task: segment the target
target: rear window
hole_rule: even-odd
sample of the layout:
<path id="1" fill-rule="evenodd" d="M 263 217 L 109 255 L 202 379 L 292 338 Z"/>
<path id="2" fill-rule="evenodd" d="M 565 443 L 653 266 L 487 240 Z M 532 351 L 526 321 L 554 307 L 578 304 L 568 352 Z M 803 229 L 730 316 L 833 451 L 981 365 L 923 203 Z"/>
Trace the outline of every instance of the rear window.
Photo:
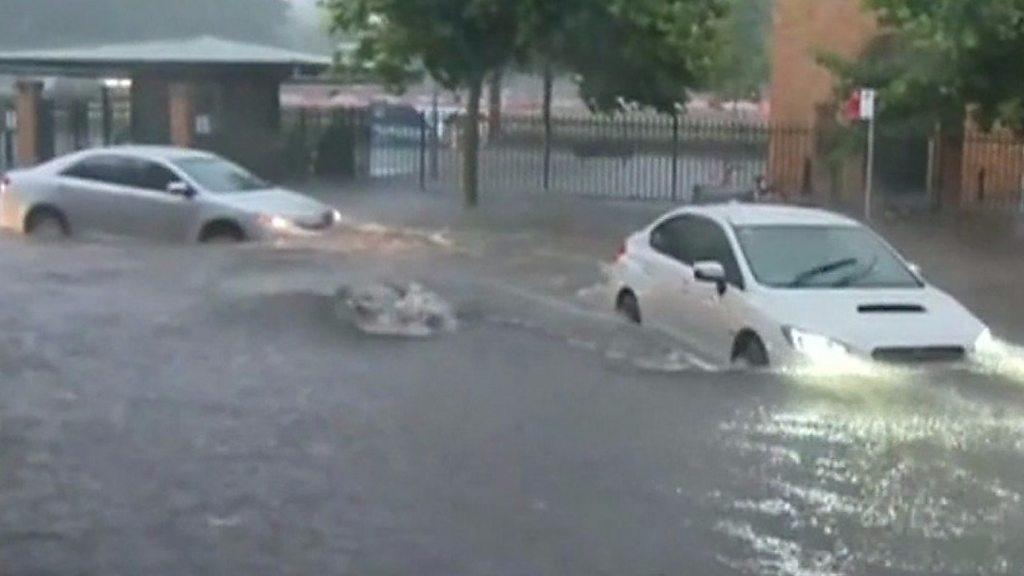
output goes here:
<path id="1" fill-rule="evenodd" d="M 124 157 L 102 155 L 104 156 L 91 156 L 71 165 L 62 172 L 63 176 L 93 181 L 126 186 L 133 186 L 136 182 L 136 171 L 132 160 Z"/>

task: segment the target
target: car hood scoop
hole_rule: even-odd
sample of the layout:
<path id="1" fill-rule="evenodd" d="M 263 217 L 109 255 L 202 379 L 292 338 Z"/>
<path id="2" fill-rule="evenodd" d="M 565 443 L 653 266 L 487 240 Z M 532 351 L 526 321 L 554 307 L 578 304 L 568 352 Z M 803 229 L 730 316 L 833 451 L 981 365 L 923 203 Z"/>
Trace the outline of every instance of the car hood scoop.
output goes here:
<path id="1" fill-rule="evenodd" d="M 759 303 L 759 307 L 780 324 L 833 338 L 861 352 L 869 354 L 877 348 L 914 348 L 944 346 L 970 347 L 984 328 L 983 324 L 951 297 L 931 286 L 918 289 L 850 289 L 828 290 L 790 290 L 776 291 Z"/>
<path id="2" fill-rule="evenodd" d="M 924 305 L 908 303 L 878 303 L 874 304 L 860 304 L 857 309 L 859 314 L 922 314 L 927 311 Z"/>

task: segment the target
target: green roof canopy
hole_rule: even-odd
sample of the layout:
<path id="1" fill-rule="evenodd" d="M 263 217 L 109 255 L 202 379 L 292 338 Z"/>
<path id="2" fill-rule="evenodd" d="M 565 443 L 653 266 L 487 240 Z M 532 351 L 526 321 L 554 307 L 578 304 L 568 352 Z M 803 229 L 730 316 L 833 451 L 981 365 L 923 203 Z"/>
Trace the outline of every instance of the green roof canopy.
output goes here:
<path id="1" fill-rule="evenodd" d="M 233 41 L 209 36 L 200 37 L 22 51 L 0 51 L 0 72 L 15 74 L 90 75 L 113 75 L 144 71 L 202 70 L 209 71 L 231 68 L 262 68 L 279 73 L 318 73 L 332 64 L 330 57 L 305 53 L 264 45 Z"/>

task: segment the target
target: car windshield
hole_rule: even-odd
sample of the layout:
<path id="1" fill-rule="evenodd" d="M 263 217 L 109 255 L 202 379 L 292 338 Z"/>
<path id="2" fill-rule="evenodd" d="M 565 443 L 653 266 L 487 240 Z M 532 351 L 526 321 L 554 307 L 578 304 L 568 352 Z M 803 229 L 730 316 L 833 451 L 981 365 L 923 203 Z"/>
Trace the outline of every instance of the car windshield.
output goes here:
<path id="1" fill-rule="evenodd" d="M 865 228 L 854 226 L 836 226 L 804 225 L 782 226 L 737 226 L 736 233 L 753 275 L 760 284 L 774 288 L 792 289 L 827 288 L 920 288 L 921 283 L 907 267 L 880 238 Z"/>
<path id="2" fill-rule="evenodd" d="M 205 190 L 212 193 L 222 194 L 246 192 L 271 188 L 270 184 L 231 162 L 216 158 L 208 157 L 194 157 L 175 160 L 174 164 L 191 178 Z"/>

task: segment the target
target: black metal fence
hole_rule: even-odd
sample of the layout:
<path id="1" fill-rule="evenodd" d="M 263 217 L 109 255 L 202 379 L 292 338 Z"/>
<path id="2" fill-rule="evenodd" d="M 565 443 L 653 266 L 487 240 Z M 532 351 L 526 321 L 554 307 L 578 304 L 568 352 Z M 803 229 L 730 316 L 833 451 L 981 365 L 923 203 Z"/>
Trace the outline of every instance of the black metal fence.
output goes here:
<path id="1" fill-rule="evenodd" d="M 13 99 L 8 99 L 0 98 L 0 173 L 12 168 L 16 165 L 16 128 L 15 105 Z"/>
<path id="2" fill-rule="evenodd" d="M 480 176 L 482 189 L 488 194 L 532 191 L 613 198 L 689 201 L 699 186 L 753 187 L 757 177 L 768 174 L 770 149 L 803 151 L 806 145 L 789 146 L 789 140 L 811 141 L 810 130 L 778 130 L 759 123 L 702 121 L 668 116 L 638 115 L 614 117 L 592 116 L 555 117 L 548 131 L 541 116 L 504 116 L 498 131 L 490 134 L 487 124 L 481 126 Z M 412 113 L 401 117 L 368 110 L 323 110 L 296 109 L 285 112 L 285 132 L 292 145 L 303 148 L 311 174 L 369 180 L 386 180 L 428 188 L 457 186 L 461 171 L 460 134 L 465 119 L 449 118 L 434 125 L 429 114 Z"/>
<path id="3" fill-rule="evenodd" d="M 484 194 L 512 194 L 528 192 L 613 198 L 693 202 L 695 190 L 705 187 L 751 189 L 758 175 L 790 196 L 805 195 L 856 202 L 863 185 L 863 150 L 848 150 L 846 159 L 838 166 L 828 133 L 807 127 L 770 125 L 766 123 L 636 114 L 611 117 L 593 115 L 555 116 L 547 128 L 540 115 L 505 115 L 494 134 L 485 121 L 481 127 L 480 182 Z M 434 121 L 431 114 L 400 106 L 354 109 L 284 109 L 282 174 L 299 177 L 313 175 L 417 188 L 453 190 L 459 187 L 462 157 L 459 147 L 464 118 L 449 116 Z M 918 134 L 882 134 L 879 138 L 875 180 L 878 203 L 1024 212 L 1024 141 L 1009 133 L 970 133 L 954 142 Z M 131 108 L 126 100 L 114 100 L 106 116 L 99 100 L 81 103 L 48 102 L 43 109 L 44 157 L 128 139 Z M 16 164 L 16 131 L 5 126 L 6 112 L 15 109 L 13 100 L 0 100 L 0 172 Z"/>

